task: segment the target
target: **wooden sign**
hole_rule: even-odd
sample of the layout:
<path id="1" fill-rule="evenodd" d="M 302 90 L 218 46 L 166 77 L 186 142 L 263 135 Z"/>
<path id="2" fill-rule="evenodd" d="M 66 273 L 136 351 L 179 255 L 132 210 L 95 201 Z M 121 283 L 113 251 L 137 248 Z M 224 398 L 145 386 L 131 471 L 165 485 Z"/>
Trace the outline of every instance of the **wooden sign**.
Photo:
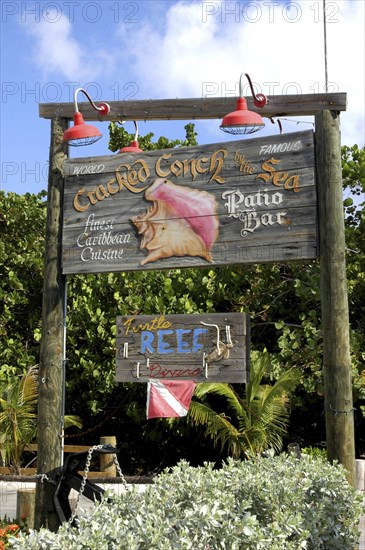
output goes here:
<path id="1" fill-rule="evenodd" d="M 65 183 L 62 263 L 63 273 L 91 273 L 249 263 L 259 263 L 313 258 L 318 255 L 313 132 L 307 131 L 210 145 L 154 151 L 137 154 L 126 153 L 93 158 L 67 159 L 64 166 Z"/>
<path id="2" fill-rule="evenodd" d="M 117 316 L 116 361 L 116 382 L 145 382 L 149 379 L 190 380 L 212 382 L 244 383 L 248 381 L 249 363 L 249 316 L 241 313 L 228 313 L 224 314 L 212 314 L 137 316 Z"/>

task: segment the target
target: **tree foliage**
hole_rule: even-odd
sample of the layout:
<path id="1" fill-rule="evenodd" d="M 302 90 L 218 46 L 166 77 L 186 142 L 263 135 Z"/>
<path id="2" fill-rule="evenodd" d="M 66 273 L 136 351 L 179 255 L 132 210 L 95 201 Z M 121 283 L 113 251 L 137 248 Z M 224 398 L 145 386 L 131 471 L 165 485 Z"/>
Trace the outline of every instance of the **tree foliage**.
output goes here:
<path id="1" fill-rule="evenodd" d="M 342 151 L 343 180 L 345 195 L 345 224 L 347 251 L 347 276 L 349 295 L 349 308 L 351 332 L 351 344 L 354 381 L 354 389 L 355 405 L 359 411 L 354 415 L 359 431 L 361 424 L 360 410 L 365 418 L 365 293 L 365 168 L 365 147 L 361 148 L 355 145 L 351 147 L 343 146 Z M 364 443 L 365 438 L 361 439 Z"/>
<path id="2" fill-rule="evenodd" d="M 290 397 L 299 381 L 301 373 L 294 368 L 285 370 L 272 384 L 263 383 L 270 363 L 270 355 L 266 352 L 253 352 L 251 359 L 250 380 L 242 390 L 242 397 L 231 385 L 219 383 L 203 383 L 197 385 L 189 411 L 189 419 L 194 424 L 205 426 L 205 434 L 213 440 L 215 445 L 220 444 L 223 451 L 226 447 L 230 456 L 234 458 L 241 458 L 257 454 L 272 448 L 277 451 L 281 450 L 290 415 Z M 209 400 L 212 396 L 222 398 L 217 400 L 213 403 Z"/>
<path id="3" fill-rule="evenodd" d="M 26 446 L 35 439 L 37 432 L 38 377 L 38 366 L 31 366 L 24 374 L 13 376 L 9 382 L 0 386 L 0 456 L 3 463 L 10 466 L 17 473 L 19 473 L 21 464 L 22 455 Z M 81 429 L 82 423 L 80 418 L 75 416 L 65 415 L 64 422 L 65 427 L 75 426 Z"/>
<path id="4" fill-rule="evenodd" d="M 3 463 L 12 465 L 16 472 L 19 473 L 19 467 L 21 463 L 21 458 L 25 445 L 29 443 L 34 438 L 36 431 L 36 422 L 37 386 L 37 380 L 38 374 L 37 367 L 34 366 L 28 369 L 26 373 L 22 375 L 13 377 L 12 381 L 1 388 L 0 397 L 0 453 Z"/>
<path id="5" fill-rule="evenodd" d="M 38 363 L 39 347 L 35 337 L 35 331 L 40 329 L 43 282 L 43 264 L 46 212 L 45 193 L 19 195 L 15 193 L 7 193 L 0 191 L 0 344 L 0 382 L 6 380 L 11 376 L 26 371 L 28 367 Z"/>
<path id="6" fill-rule="evenodd" d="M 357 226 L 364 221 L 365 191 L 365 148 L 360 148 L 356 145 L 351 147 L 345 146 L 342 147 L 342 170 L 343 186 L 346 192 L 346 197 L 344 203 L 346 215 L 345 222 L 348 227 Z"/>
<path id="7" fill-rule="evenodd" d="M 184 126 L 186 134 L 184 140 L 177 139 L 175 140 L 170 140 L 163 136 L 159 137 L 157 141 L 153 142 L 154 133 L 150 132 L 144 136 L 138 136 L 138 142 L 141 149 L 145 151 L 152 150 L 158 150 L 177 147 L 197 145 L 198 144 L 196 139 L 197 133 L 195 132 L 193 123 L 189 123 Z M 109 126 L 109 134 L 110 138 L 109 143 L 109 148 L 112 152 L 116 152 L 123 147 L 128 146 L 134 139 L 135 135 L 128 133 L 121 123 L 116 123 L 112 122 Z"/>

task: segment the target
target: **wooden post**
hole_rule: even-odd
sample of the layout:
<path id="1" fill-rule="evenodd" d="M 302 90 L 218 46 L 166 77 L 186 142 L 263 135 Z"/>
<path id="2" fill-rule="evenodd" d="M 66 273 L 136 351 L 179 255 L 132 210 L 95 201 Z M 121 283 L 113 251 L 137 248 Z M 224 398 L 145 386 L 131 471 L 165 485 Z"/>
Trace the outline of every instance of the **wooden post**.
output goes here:
<path id="1" fill-rule="evenodd" d="M 18 489 L 17 494 L 16 517 L 19 521 L 25 519 L 27 524 L 28 528 L 33 529 L 34 527 L 35 496 L 35 489 L 32 488 L 28 489 Z"/>
<path id="2" fill-rule="evenodd" d="M 51 141 L 49 170 L 44 268 L 44 277 L 42 315 L 42 336 L 40 348 L 38 415 L 38 444 L 37 473 L 50 475 L 51 471 L 61 466 L 62 462 L 62 443 L 63 409 L 62 411 L 64 357 L 65 279 L 61 272 L 61 246 L 62 224 L 63 179 L 62 168 L 66 149 L 62 142 L 62 136 L 68 125 L 68 120 L 63 118 L 53 118 L 51 126 Z M 53 504 L 54 485 L 37 479 L 35 517 L 35 529 L 44 526 L 53 531 L 57 530 L 59 523 L 59 519 Z"/>
<path id="3" fill-rule="evenodd" d="M 327 456 L 330 461 L 338 460 L 347 469 L 349 482 L 354 486 L 356 482 L 355 469 L 354 418 L 352 390 L 352 378 L 350 352 L 348 300 L 346 273 L 344 220 L 342 186 L 341 148 L 339 126 L 339 113 L 332 111 L 325 111 L 315 116 L 316 130 L 317 178 L 318 186 L 318 208 L 320 239 L 321 302 L 323 335 L 323 355 Z"/>
<path id="4" fill-rule="evenodd" d="M 108 477 L 116 477 L 116 467 L 114 463 L 114 454 L 100 454 L 100 471 L 103 472 L 103 476 Z M 100 444 L 103 445 L 109 444 L 116 448 L 116 436 L 101 436 L 100 439 Z"/>

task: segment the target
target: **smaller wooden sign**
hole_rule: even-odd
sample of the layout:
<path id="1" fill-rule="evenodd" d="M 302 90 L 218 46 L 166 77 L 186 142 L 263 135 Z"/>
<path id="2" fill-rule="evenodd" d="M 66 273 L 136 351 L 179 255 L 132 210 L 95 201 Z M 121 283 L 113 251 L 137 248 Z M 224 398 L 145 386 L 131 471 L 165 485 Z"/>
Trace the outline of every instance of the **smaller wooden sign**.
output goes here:
<path id="1" fill-rule="evenodd" d="M 117 316 L 116 361 L 116 382 L 146 382 L 150 379 L 187 380 L 194 380 L 198 382 L 218 382 L 243 383 L 248 381 L 249 365 L 249 318 L 247 314 L 239 313 L 216 313 L 212 314 L 135 316 Z"/>

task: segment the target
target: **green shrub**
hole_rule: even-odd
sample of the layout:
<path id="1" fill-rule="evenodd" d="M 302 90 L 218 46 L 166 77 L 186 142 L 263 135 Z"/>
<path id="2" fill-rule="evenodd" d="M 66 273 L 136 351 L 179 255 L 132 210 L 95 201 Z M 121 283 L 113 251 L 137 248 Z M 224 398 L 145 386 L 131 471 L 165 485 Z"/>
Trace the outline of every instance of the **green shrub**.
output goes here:
<path id="1" fill-rule="evenodd" d="M 332 465 L 306 455 L 299 459 L 283 454 L 277 457 L 258 458 L 245 462 L 231 460 L 218 471 L 210 463 L 196 469 L 182 461 L 173 469 L 158 476 L 154 484 L 146 487 L 144 494 L 132 489 L 109 504 L 102 502 L 91 517 L 80 519 L 79 529 L 72 528 L 67 524 L 62 525 L 57 534 L 42 530 L 14 543 L 14 548 L 32 550 L 61 550 L 65 548 L 75 550 L 148 550 L 152 549 L 177 550 L 213 550 L 217 549 L 236 550 L 352 550 L 359 539 L 358 524 L 362 509 L 362 495 L 347 483 L 344 469 L 339 465 Z"/>
<path id="2" fill-rule="evenodd" d="M 301 452 L 305 454 L 309 455 L 313 457 L 322 459 L 324 461 L 328 460 L 327 459 L 327 453 L 326 449 L 322 448 L 309 446 L 310 447 L 305 447 L 301 449 Z"/>

